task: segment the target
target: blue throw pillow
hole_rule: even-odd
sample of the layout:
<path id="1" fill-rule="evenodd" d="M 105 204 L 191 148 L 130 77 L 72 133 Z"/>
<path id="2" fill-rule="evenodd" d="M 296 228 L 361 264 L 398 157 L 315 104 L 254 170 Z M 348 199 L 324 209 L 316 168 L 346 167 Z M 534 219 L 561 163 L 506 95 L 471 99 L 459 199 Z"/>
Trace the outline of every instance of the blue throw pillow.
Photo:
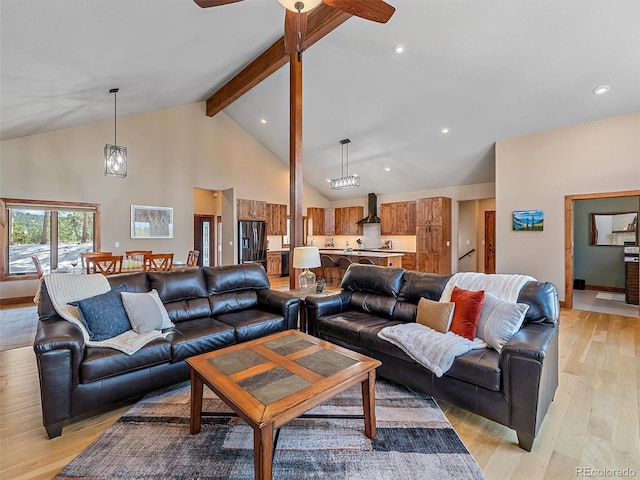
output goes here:
<path id="1" fill-rule="evenodd" d="M 119 335 L 131 329 L 131 325 L 128 319 L 121 297 L 121 292 L 126 291 L 126 285 L 122 284 L 105 293 L 76 302 L 72 302 L 69 304 L 77 307 L 82 321 L 88 331 L 90 340 L 95 341 L 102 341 Z"/>

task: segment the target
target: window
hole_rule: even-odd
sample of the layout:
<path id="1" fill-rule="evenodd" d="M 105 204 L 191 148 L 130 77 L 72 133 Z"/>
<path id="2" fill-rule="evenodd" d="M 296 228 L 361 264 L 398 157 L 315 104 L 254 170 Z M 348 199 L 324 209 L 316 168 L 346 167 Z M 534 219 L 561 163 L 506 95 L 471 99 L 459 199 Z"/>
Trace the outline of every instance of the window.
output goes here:
<path id="1" fill-rule="evenodd" d="M 45 272 L 64 267 L 71 267 L 77 265 L 81 253 L 89 251 L 99 250 L 99 206 L 95 204 L 82 204 L 66 202 L 51 202 L 27 200 L 1 199 L 3 217 L 0 223 L 2 250 L 5 256 L 0 273 L 2 279 L 25 279 L 37 274 L 31 257 L 36 254 Z"/>

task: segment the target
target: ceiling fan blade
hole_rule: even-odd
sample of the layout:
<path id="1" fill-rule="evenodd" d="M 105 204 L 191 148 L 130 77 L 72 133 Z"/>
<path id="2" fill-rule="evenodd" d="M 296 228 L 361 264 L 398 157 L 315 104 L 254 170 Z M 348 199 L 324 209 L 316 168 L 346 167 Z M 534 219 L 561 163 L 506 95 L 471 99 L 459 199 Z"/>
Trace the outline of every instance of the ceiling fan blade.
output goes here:
<path id="1" fill-rule="evenodd" d="M 194 0 L 195 3 L 202 8 L 206 8 L 220 6 L 224 5 L 238 2 L 243 0 Z"/>
<path id="2" fill-rule="evenodd" d="M 325 4 L 355 16 L 380 23 L 386 23 L 395 12 L 395 8 L 382 0 L 322 0 Z"/>
<path id="3" fill-rule="evenodd" d="M 307 25 L 307 13 L 299 13 L 288 10 L 286 10 L 285 19 L 284 37 L 285 47 L 285 52 L 289 54 L 298 50 L 298 46 L 301 51 L 305 36 Z"/>

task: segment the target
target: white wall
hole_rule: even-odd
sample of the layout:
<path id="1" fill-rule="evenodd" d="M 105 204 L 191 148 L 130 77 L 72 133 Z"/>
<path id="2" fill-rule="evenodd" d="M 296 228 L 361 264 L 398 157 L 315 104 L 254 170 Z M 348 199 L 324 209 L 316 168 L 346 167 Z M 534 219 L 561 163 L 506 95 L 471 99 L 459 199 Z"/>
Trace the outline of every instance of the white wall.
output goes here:
<path id="1" fill-rule="evenodd" d="M 205 103 L 197 103 L 118 119 L 118 142 L 128 148 L 128 175 L 125 179 L 105 177 L 102 158 L 104 145 L 113 140 L 113 121 L 106 121 L 0 142 L 0 196 L 14 198 L 99 203 L 102 210 L 102 248 L 119 253 L 133 249 L 175 252 L 178 259 L 193 247 L 194 187 L 209 190 L 233 189 L 234 197 L 263 200 L 273 203 L 289 203 L 289 167 L 222 112 L 211 118 L 205 115 Z M 130 239 L 130 204 L 174 207 L 174 239 Z M 0 284 L 0 299 L 32 295 L 37 287 L 36 281 L 11 281 Z M 328 206 L 329 202 L 310 186 L 305 183 L 303 205 Z M 225 263 L 231 263 L 235 249 L 227 240 L 222 252 Z M 223 215 L 235 210 L 235 206 L 227 205 L 223 210 Z"/>
<path id="2" fill-rule="evenodd" d="M 551 281 L 558 287 L 560 299 L 564 301 L 564 200 L 566 195 L 636 190 L 640 188 L 640 112 L 497 142 L 496 149 L 496 239 L 497 250 L 496 267 L 498 273 L 523 273 L 532 275 L 541 281 Z M 539 209 L 544 211 L 544 232 L 512 232 L 512 210 Z"/>

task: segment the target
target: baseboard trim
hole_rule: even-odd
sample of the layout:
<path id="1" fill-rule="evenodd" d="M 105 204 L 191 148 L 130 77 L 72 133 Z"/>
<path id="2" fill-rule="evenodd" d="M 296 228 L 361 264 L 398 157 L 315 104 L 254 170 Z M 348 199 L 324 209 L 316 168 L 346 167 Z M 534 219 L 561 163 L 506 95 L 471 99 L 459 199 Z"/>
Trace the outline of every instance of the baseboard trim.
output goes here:
<path id="1" fill-rule="evenodd" d="M 596 285 L 585 285 L 585 289 L 588 290 L 605 291 L 610 292 L 621 293 L 625 293 L 625 289 L 622 287 L 600 286 Z"/>
<path id="2" fill-rule="evenodd" d="M 29 303 L 33 303 L 33 297 L 31 296 L 29 297 L 16 297 L 10 298 L 0 299 L 0 306 L 7 306 L 19 304 Z"/>

